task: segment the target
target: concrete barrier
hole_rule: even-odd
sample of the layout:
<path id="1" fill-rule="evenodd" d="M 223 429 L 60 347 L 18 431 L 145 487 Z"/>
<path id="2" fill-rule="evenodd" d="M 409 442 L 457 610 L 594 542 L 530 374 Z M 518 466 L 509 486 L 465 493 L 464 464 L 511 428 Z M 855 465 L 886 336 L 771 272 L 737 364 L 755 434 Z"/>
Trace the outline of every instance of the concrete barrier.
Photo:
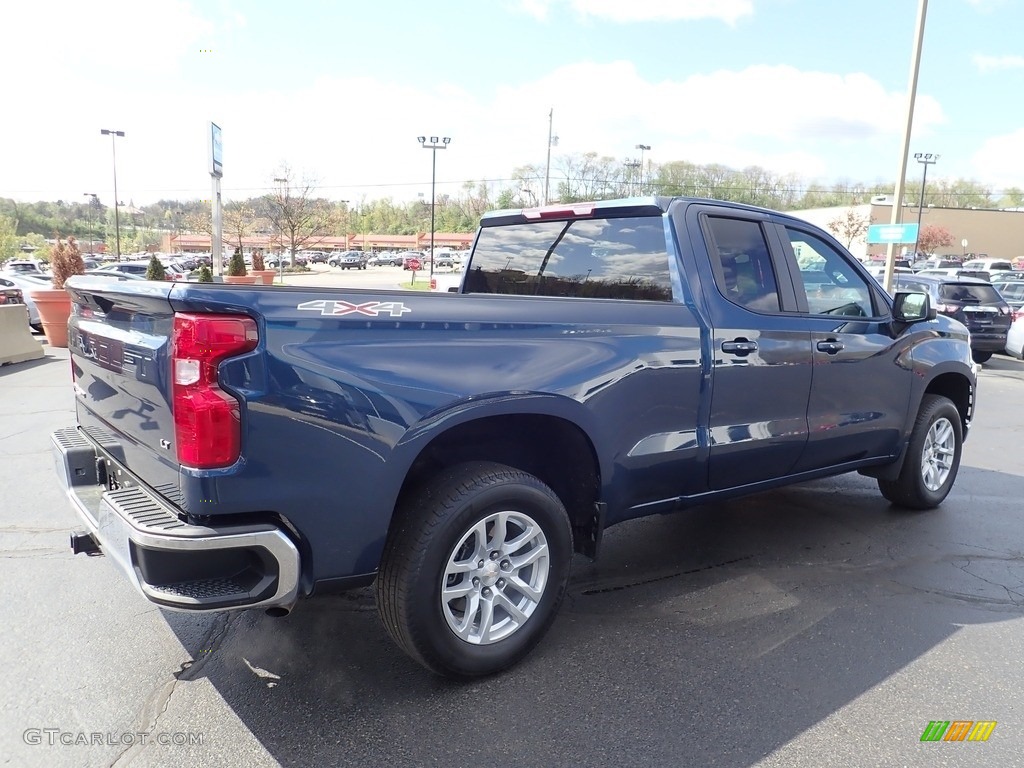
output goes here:
<path id="1" fill-rule="evenodd" d="M 28 323 L 28 311 L 26 306 L 21 304 L 0 305 L 0 365 L 22 362 L 43 357 L 44 353 L 41 343 L 32 336 Z"/>

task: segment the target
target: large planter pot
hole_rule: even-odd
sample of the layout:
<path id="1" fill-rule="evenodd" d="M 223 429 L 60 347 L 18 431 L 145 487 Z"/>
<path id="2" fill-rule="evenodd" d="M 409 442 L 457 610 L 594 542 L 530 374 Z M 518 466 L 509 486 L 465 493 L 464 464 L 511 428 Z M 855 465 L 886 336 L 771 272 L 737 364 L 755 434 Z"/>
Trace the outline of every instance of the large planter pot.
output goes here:
<path id="1" fill-rule="evenodd" d="M 30 292 L 38 311 L 45 336 L 50 346 L 64 348 L 68 347 L 68 322 L 71 312 L 71 302 L 70 295 L 63 289 L 35 289 Z"/>
<path id="2" fill-rule="evenodd" d="M 223 279 L 225 283 L 256 284 L 259 282 L 260 278 L 255 275 L 249 275 L 240 276 L 225 275 Z"/>
<path id="3" fill-rule="evenodd" d="M 264 285 L 272 285 L 278 274 L 277 270 L 269 269 L 262 270 L 251 270 L 249 274 L 259 276 Z"/>

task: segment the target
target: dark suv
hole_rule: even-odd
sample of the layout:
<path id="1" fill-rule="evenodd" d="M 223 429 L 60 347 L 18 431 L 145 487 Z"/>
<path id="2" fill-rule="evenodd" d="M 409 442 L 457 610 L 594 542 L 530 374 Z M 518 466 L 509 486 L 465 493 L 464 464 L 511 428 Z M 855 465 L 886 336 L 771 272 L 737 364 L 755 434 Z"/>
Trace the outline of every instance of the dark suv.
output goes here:
<path id="1" fill-rule="evenodd" d="M 951 277 L 947 278 L 917 275 L 900 275 L 895 276 L 895 291 L 927 292 L 931 298 L 932 306 L 939 312 L 959 321 L 969 328 L 972 357 L 975 362 L 983 363 L 990 359 L 994 353 L 1005 349 L 1007 333 L 1012 321 L 1012 309 L 990 283 L 969 277 Z"/>

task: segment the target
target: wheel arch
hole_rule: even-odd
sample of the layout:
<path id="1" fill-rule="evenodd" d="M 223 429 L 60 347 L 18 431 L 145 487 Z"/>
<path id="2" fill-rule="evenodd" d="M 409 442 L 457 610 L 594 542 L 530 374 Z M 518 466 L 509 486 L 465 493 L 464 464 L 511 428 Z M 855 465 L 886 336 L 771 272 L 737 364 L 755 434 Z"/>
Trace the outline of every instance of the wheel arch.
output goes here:
<path id="1" fill-rule="evenodd" d="M 600 536 L 601 524 L 596 507 L 602 496 L 602 479 L 608 475 L 603 469 L 591 430 L 583 426 L 588 413 L 577 403 L 561 396 L 543 395 L 511 396 L 507 394 L 489 401 L 465 404 L 451 411 L 436 415 L 412 430 L 396 447 L 396 454 L 404 455 L 405 474 L 395 504 L 396 510 L 409 494 L 415 493 L 441 469 L 470 461 L 485 460 L 510 466 L 535 476 L 553 490 L 568 512 L 574 535 L 574 545 L 578 551 L 585 551 L 586 543 Z"/>

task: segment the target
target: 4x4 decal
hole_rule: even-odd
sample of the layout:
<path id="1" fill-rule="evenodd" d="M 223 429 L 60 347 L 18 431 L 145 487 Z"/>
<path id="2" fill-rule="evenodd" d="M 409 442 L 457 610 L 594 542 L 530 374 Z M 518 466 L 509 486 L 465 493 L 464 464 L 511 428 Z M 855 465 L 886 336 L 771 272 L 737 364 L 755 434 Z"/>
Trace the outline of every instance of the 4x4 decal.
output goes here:
<path id="1" fill-rule="evenodd" d="M 322 316 L 339 316 L 353 314 L 375 317 L 384 314 L 394 317 L 400 317 L 404 314 L 413 311 L 401 302 L 385 302 L 373 301 L 357 304 L 342 300 L 312 300 L 297 305 L 297 310 L 304 310 L 319 311 Z"/>

